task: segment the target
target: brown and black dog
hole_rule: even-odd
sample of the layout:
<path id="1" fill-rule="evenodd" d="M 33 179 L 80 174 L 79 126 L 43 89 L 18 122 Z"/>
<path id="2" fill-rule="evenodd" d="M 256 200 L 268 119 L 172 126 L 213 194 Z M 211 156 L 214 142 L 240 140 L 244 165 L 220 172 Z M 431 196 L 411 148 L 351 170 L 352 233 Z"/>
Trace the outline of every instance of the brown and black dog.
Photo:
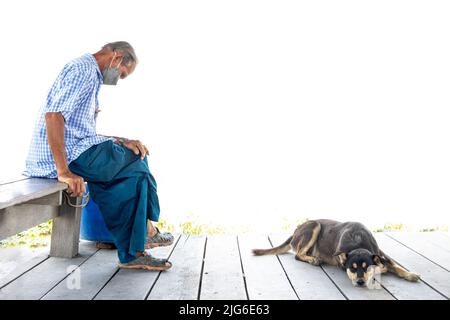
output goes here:
<path id="1" fill-rule="evenodd" d="M 253 253 L 257 255 L 278 254 L 285 253 L 292 249 L 295 253 L 295 259 L 302 261 L 307 262 L 313 265 L 319 265 L 323 263 L 340 267 L 345 270 L 355 286 L 367 286 L 370 276 L 371 278 L 370 266 L 377 266 L 380 273 L 391 272 L 402 278 L 411 281 L 418 281 L 420 277 L 418 274 L 408 271 L 402 267 L 380 250 L 375 239 L 372 234 L 363 224 L 356 222 L 347 222 L 343 223 L 331 220 L 322 219 L 318 220 L 311 220 L 299 225 L 292 236 L 279 246 L 269 249 L 254 249 Z"/>

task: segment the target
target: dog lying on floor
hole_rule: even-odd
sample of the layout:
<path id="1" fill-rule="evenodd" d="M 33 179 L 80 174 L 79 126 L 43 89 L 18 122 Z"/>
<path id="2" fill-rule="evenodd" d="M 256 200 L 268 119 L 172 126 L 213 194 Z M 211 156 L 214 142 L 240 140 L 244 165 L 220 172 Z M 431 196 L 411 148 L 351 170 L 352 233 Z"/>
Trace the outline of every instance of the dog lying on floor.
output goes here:
<path id="1" fill-rule="evenodd" d="M 354 286 L 368 286 L 373 279 L 374 267 L 377 268 L 377 272 L 382 273 L 391 272 L 402 278 L 411 281 L 418 281 L 420 277 L 418 274 L 408 271 L 402 267 L 380 250 L 375 239 L 372 234 L 363 224 L 356 222 L 347 222 L 343 223 L 331 220 L 322 219 L 318 220 L 311 220 L 299 225 L 292 236 L 279 246 L 269 249 L 253 249 L 253 254 L 257 255 L 280 254 L 285 253 L 292 249 L 295 253 L 295 259 L 315 265 L 319 265 L 323 263 L 340 267 L 346 271 Z"/>

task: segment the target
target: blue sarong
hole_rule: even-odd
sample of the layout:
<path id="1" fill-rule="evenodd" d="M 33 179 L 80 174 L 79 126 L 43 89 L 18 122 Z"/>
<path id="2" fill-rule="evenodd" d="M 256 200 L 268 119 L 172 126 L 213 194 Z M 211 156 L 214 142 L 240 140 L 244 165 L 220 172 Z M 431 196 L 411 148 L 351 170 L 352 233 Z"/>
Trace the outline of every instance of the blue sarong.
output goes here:
<path id="1" fill-rule="evenodd" d="M 118 255 L 121 263 L 126 263 L 136 258 L 136 254 L 145 250 L 147 220 L 158 222 L 160 211 L 156 182 L 149 169 L 147 155 L 143 160 L 132 151 L 111 141 L 106 141 L 90 148 L 84 152 L 75 160 L 70 163 L 69 168 L 73 173 L 82 177 L 88 184 L 90 196 L 98 206 L 108 229 L 112 235 L 115 244 L 118 249 Z"/>

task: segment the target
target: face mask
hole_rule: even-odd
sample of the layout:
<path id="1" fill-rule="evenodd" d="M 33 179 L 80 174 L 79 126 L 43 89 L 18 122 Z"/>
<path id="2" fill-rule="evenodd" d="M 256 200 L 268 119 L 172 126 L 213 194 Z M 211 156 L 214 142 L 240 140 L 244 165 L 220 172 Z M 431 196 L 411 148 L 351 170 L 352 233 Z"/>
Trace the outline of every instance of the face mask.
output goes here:
<path id="1" fill-rule="evenodd" d="M 120 74 L 119 67 L 123 59 L 120 61 L 117 67 L 111 68 L 112 61 L 113 61 L 116 54 L 116 52 L 108 68 L 105 68 L 102 73 L 103 77 L 103 84 L 110 85 L 116 85 L 120 77 Z"/>

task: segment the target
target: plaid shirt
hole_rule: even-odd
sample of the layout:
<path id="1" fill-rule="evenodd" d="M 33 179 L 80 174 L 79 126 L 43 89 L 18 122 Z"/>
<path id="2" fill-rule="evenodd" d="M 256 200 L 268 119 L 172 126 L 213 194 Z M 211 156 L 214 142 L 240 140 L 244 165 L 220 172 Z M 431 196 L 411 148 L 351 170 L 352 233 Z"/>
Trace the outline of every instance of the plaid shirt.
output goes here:
<path id="1" fill-rule="evenodd" d="M 74 160 L 82 153 L 92 146 L 114 138 L 96 135 L 96 117 L 98 110 L 98 93 L 103 80 L 102 74 L 93 55 L 85 54 L 64 66 L 48 93 L 46 102 L 41 108 L 35 126 L 26 162 L 26 168 L 23 174 L 27 176 L 57 178 L 57 171 L 51 150 L 47 138 L 45 119 L 46 112 L 60 112 L 65 120 L 65 145 L 68 164 Z"/>

